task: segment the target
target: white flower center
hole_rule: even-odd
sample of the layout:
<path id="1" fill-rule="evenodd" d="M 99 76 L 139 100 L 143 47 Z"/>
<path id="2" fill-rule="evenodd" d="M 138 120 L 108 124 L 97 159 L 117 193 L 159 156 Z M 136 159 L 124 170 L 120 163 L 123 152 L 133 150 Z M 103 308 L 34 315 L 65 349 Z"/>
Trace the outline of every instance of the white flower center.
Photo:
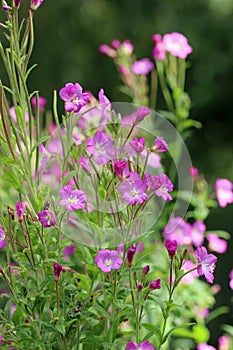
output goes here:
<path id="1" fill-rule="evenodd" d="M 1 242 L 5 239 L 5 235 L 0 232 L 0 242 Z"/>
<path id="2" fill-rule="evenodd" d="M 132 189 L 131 194 L 134 198 L 138 198 L 138 194 L 136 190 L 137 189 Z"/>
<path id="3" fill-rule="evenodd" d="M 68 199 L 67 203 L 68 201 L 68 205 L 69 204 L 73 205 L 71 204 L 77 204 L 78 200 L 79 199 L 75 196 L 71 195 Z"/>
<path id="4" fill-rule="evenodd" d="M 104 265 L 107 266 L 111 266 L 112 264 L 112 260 L 110 259 L 105 259 L 104 261 Z"/>

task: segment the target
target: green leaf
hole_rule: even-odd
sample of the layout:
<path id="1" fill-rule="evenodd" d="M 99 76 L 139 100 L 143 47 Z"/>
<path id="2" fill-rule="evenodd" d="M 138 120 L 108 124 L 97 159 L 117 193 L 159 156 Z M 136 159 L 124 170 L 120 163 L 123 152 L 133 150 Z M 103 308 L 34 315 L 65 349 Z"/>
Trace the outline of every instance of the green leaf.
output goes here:
<path id="1" fill-rule="evenodd" d="M 189 326 L 195 325 L 196 327 L 196 324 L 194 323 L 187 323 L 185 324 L 171 328 L 165 335 L 163 338 L 162 344 L 163 344 L 167 341 L 168 337 L 177 329 L 180 328 L 191 327 Z"/>
<path id="2" fill-rule="evenodd" d="M 107 319 L 111 319 L 111 318 L 107 311 L 100 305 L 96 303 L 94 303 L 90 309 L 92 311 L 99 317 L 103 317 L 103 316 L 107 318 Z"/>
<path id="3" fill-rule="evenodd" d="M 206 319 L 206 324 L 216 318 L 224 314 L 228 314 L 229 310 L 229 307 L 223 306 L 221 307 L 219 307 L 211 312 Z"/>
<path id="4" fill-rule="evenodd" d="M 147 333 L 143 339 L 143 341 L 147 340 L 153 336 L 156 336 L 158 339 L 160 343 L 161 341 L 162 335 L 159 327 L 157 327 L 153 328 L 150 332 Z"/>
<path id="5" fill-rule="evenodd" d="M 78 172 L 74 170 L 70 172 L 62 181 L 62 187 L 66 185 L 70 179 L 72 179 L 77 173 Z"/>
<path id="6" fill-rule="evenodd" d="M 57 331 L 64 336 L 66 331 L 65 328 L 65 327 L 64 323 L 57 323 L 55 326 L 55 330 Z"/>
<path id="7" fill-rule="evenodd" d="M 44 136 L 40 138 L 33 146 L 30 153 L 30 158 L 32 157 L 33 153 L 40 144 L 48 140 L 49 138 L 50 140 L 50 136 Z"/>
<path id="8" fill-rule="evenodd" d="M 203 325 L 199 324 L 195 324 L 192 329 L 194 334 L 194 337 L 197 343 L 207 343 L 209 339 L 210 335 L 210 333 L 208 329 Z"/>

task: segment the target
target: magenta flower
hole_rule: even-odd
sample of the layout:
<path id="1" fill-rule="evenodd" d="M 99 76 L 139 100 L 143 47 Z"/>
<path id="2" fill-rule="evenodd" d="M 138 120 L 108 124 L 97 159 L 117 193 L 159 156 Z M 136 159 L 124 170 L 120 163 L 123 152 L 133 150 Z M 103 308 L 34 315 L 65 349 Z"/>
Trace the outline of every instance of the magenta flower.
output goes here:
<path id="1" fill-rule="evenodd" d="M 96 256 L 94 260 L 94 261 L 98 267 L 101 271 L 107 273 L 111 271 L 112 270 L 118 270 L 123 262 L 123 260 L 122 259 L 118 257 L 118 251 L 114 250 L 100 250 Z"/>
<path id="2" fill-rule="evenodd" d="M 57 282 L 59 280 L 61 272 L 63 272 L 67 271 L 67 267 L 65 267 L 61 265 L 57 264 L 59 263 L 54 262 L 54 280 Z"/>
<path id="3" fill-rule="evenodd" d="M 137 344 L 133 341 L 131 340 L 126 346 L 126 350 L 155 350 L 154 346 L 147 340 L 138 344 Z"/>
<path id="4" fill-rule="evenodd" d="M 159 34 L 154 34 L 152 38 L 155 44 L 154 49 L 153 47 L 152 55 L 155 60 L 159 61 L 163 61 L 165 59 L 166 55 L 165 49 L 162 40 L 162 36 Z"/>
<path id="5" fill-rule="evenodd" d="M 193 166 L 189 168 L 189 173 L 193 179 L 194 180 L 196 180 L 197 179 L 199 175 L 199 171 L 198 168 L 197 168 Z"/>
<path id="6" fill-rule="evenodd" d="M 155 194 L 160 197 L 162 197 L 165 201 L 172 200 L 172 196 L 167 192 L 169 192 L 173 191 L 174 186 L 166 174 L 159 174 L 157 177 L 158 180 L 160 184 L 160 186 L 159 188 L 155 190 Z"/>
<path id="7" fill-rule="evenodd" d="M 64 206 L 65 206 L 68 211 L 71 212 L 75 210 L 82 209 L 84 209 L 85 208 L 87 196 L 83 191 L 79 190 L 73 190 L 71 185 L 65 185 L 60 191 L 60 196 L 62 199 L 59 203 L 59 205 Z"/>
<path id="8" fill-rule="evenodd" d="M 64 102 L 65 100 L 65 110 L 68 112 L 72 112 L 72 111 L 76 113 L 80 111 L 80 109 L 88 103 L 89 99 L 89 94 L 87 93 L 83 93 L 82 90 L 83 90 L 80 84 L 76 83 L 75 84 L 71 83 L 67 83 L 60 91 L 59 93 L 60 97 Z"/>
<path id="9" fill-rule="evenodd" d="M 118 50 L 120 48 L 121 44 L 119 40 L 115 39 L 113 39 L 111 43 L 111 47 L 116 50 Z"/>
<path id="10" fill-rule="evenodd" d="M 150 281 L 149 288 L 150 289 L 160 289 L 161 287 L 161 280 L 159 279 L 157 279 L 155 280 L 151 282 Z"/>
<path id="11" fill-rule="evenodd" d="M 192 243 L 197 247 L 201 246 L 204 240 L 204 234 L 206 230 L 206 226 L 205 225 L 202 221 L 199 220 L 195 222 L 192 225 L 191 231 L 191 235 Z"/>
<path id="12" fill-rule="evenodd" d="M 62 254 L 63 252 L 64 259 L 66 259 L 70 256 L 74 255 L 74 254 L 76 247 L 75 245 L 71 245 L 73 246 L 68 246 L 64 248 Z"/>
<path id="13" fill-rule="evenodd" d="M 170 241 L 172 240 L 166 240 L 165 246 L 171 259 L 173 259 L 173 258 L 176 253 L 178 247 L 177 242 L 176 240 Z"/>
<path id="14" fill-rule="evenodd" d="M 3 249 L 6 245 L 5 233 L 3 229 L 1 227 L 0 230 L 0 249 Z"/>
<path id="15" fill-rule="evenodd" d="M 47 103 L 47 101 L 44 97 L 40 96 L 38 98 L 38 103 L 39 111 L 41 114 L 44 110 Z M 33 96 L 31 100 L 31 105 L 34 111 L 36 111 L 36 96 Z"/>
<path id="16" fill-rule="evenodd" d="M 144 138 L 139 138 L 141 139 L 135 138 L 134 139 L 129 142 L 131 143 L 129 143 L 132 148 L 133 148 L 136 153 L 141 153 L 144 149 L 145 145 L 145 141 Z"/>
<path id="17" fill-rule="evenodd" d="M 227 206 L 227 204 L 233 203 L 233 183 L 227 179 L 223 178 L 220 178 L 216 180 L 215 187 L 216 194 L 219 205 L 222 208 Z"/>
<path id="18" fill-rule="evenodd" d="M 136 172 L 132 172 L 134 173 L 131 173 L 129 179 L 125 180 L 119 188 L 119 190 L 122 195 L 122 200 L 128 203 L 133 206 L 137 203 L 140 204 L 144 202 L 148 197 L 148 196 L 145 192 L 147 188 L 147 184 L 142 180 Z"/>
<path id="19" fill-rule="evenodd" d="M 180 33 L 174 32 L 173 33 L 165 34 L 163 37 L 163 45 L 166 51 L 170 52 L 173 56 L 176 56 L 182 59 L 185 59 L 191 52 L 192 54 L 192 48 L 188 43 L 188 41 L 186 37 Z"/>
<path id="20" fill-rule="evenodd" d="M 218 338 L 218 340 L 219 350 L 229 350 L 230 348 L 230 341 L 229 337 L 228 337 L 225 335 L 224 335 Z"/>
<path id="21" fill-rule="evenodd" d="M 131 67 L 133 72 L 137 75 L 146 75 L 151 71 L 154 69 L 154 63 L 153 63 L 147 58 L 143 58 L 143 59 L 133 62 L 132 67 Z"/>
<path id="22" fill-rule="evenodd" d="M 90 159 L 87 157 L 81 157 L 78 161 L 78 162 L 83 169 L 88 173 L 90 172 Z"/>
<path id="23" fill-rule="evenodd" d="M 93 139 L 89 138 L 86 139 L 87 149 L 87 151 L 91 154 L 92 154 L 94 159 L 97 164 L 106 164 L 111 160 L 115 153 L 113 140 L 107 135 L 101 131 L 97 131 L 94 135 Z"/>
<path id="24" fill-rule="evenodd" d="M 30 7 L 32 11 L 36 11 L 42 4 L 44 0 L 31 0 L 31 4 Z"/>
<path id="25" fill-rule="evenodd" d="M 56 224 L 56 219 L 55 214 L 48 210 L 44 210 L 44 211 L 38 213 L 38 218 L 43 227 L 48 227 L 55 226 Z"/>
<path id="26" fill-rule="evenodd" d="M 220 254 L 224 254 L 227 250 L 227 241 L 218 237 L 218 235 L 214 233 L 211 233 L 206 236 L 206 237 L 209 243 L 208 245 L 208 249 L 212 251 L 214 251 Z"/>
<path id="27" fill-rule="evenodd" d="M 114 172 L 119 179 L 121 182 L 130 176 L 129 168 L 128 167 L 128 163 L 125 161 L 118 161 L 114 162 Z"/>
<path id="28" fill-rule="evenodd" d="M 132 265 L 133 258 L 135 254 L 136 250 L 136 246 L 134 243 L 127 252 L 127 259 L 128 267 L 131 267 Z"/>
<path id="29" fill-rule="evenodd" d="M 198 265 L 197 270 L 199 276 L 200 276 L 204 275 L 208 283 L 213 283 L 214 278 L 213 274 L 216 267 L 217 258 L 215 255 L 211 254 L 207 254 L 207 252 L 206 248 L 202 246 L 203 247 L 198 247 L 195 252 L 195 255 L 198 261 Z"/>
<path id="30" fill-rule="evenodd" d="M 146 173 L 144 177 L 144 181 L 145 181 L 147 185 L 147 189 L 149 193 L 156 192 L 154 191 L 159 189 L 161 185 L 158 177 L 156 176 L 151 175 L 150 173 Z"/>
<path id="31" fill-rule="evenodd" d="M 159 136 L 155 139 L 154 144 L 152 147 L 152 150 L 158 152 L 166 152 L 168 151 L 168 147 L 167 142 L 162 138 L 164 137 Z"/>
<path id="32" fill-rule="evenodd" d="M 182 245 L 186 245 L 191 244 L 191 225 L 187 223 L 180 217 L 174 217 L 169 220 L 168 224 L 164 227 L 163 234 L 165 239 L 170 240 L 176 240 L 178 244 Z"/>

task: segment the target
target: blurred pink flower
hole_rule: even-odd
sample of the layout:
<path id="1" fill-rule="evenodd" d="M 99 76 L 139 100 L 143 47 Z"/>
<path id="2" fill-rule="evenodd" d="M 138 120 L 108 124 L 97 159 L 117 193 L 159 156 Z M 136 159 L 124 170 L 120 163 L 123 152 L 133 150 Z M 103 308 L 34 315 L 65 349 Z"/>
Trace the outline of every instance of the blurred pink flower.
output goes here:
<path id="1" fill-rule="evenodd" d="M 165 239 L 174 240 L 176 240 L 178 244 L 182 245 L 186 245 L 191 244 L 192 240 L 191 239 L 191 225 L 185 222 L 183 218 L 181 217 L 174 217 L 169 220 L 168 224 L 164 227 L 163 234 Z"/>
<path id="2" fill-rule="evenodd" d="M 216 348 L 212 346 L 207 344 L 208 343 L 202 343 L 197 345 L 197 350 L 216 350 Z"/>
<path id="3" fill-rule="evenodd" d="M 147 58 L 143 58 L 143 59 L 136 61 L 133 62 L 132 67 L 131 67 L 133 72 L 138 75 L 146 75 L 151 71 L 154 69 L 154 63 L 153 63 Z"/>
<path id="4" fill-rule="evenodd" d="M 163 37 L 163 45 L 166 51 L 170 52 L 173 56 L 176 56 L 182 59 L 184 59 L 192 52 L 192 48 L 188 43 L 188 41 L 186 37 L 180 33 L 174 32 L 173 33 L 165 34 Z"/>
<path id="5" fill-rule="evenodd" d="M 227 206 L 227 204 L 233 203 L 233 183 L 229 180 L 224 178 L 220 178 L 216 180 L 215 187 L 216 194 L 219 205 L 222 208 Z"/>
<path id="6" fill-rule="evenodd" d="M 198 220 L 199 221 L 194 222 L 191 227 L 191 235 L 192 243 L 197 247 L 201 246 L 204 240 L 204 234 L 206 230 L 206 226 L 205 225 L 202 221 Z"/>
<path id="7" fill-rule="evenodd" d="M 222 254 L 226 252 L 227 250 L 227 241 L 218 237 L 218 235 L 214 233 L 209 233 L 211 234 L 208 234 L 206 238 L 207 238 L 208 242 L 209 242 L 208 247 L 209 250 L 214 251 L 220 254 Z"/>

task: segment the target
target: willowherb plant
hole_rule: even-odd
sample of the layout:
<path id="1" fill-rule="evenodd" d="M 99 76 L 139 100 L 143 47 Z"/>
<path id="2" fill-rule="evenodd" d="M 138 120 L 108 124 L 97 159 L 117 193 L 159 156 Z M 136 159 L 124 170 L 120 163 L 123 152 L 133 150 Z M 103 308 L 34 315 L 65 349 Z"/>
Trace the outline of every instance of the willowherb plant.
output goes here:
<path id="1" fill-rule="evenodd" d="M 8 77 L 8 83 L 0 83 L 0 154 L 2 167 L 0 185 L 1 190 L 0 235 L 2 289 L 1 294 L 1 347 L 8 349 L 78 349 L 82 350 L 95 349 L 177 349 L 184 345 L 187 349 L 196 346 L 198 350 L 215 349 L 207 344 L 210 335 L 206 325 L 216 315 L 227 311 L 225 307 L 212 314 L 210 310 L 215 301 L 214 296 L 219 290 L 219 285 L 213 285 L 217 258 L 212 252 L 220 254 L 226 252 L 229 235 L 222 231 L 208 231 L 204 222 L 216 202 L 203 175 L 192 165 L 182 139 L 189 136 L 191 127 L 199 127 L 199 123 L 189 118 L 190 99 L 185 90 L 186 57 L 193 51 L 185 36 L 179 33 L 154 34 L 153 62 L 146 57 L 137 61 L 131 41 L 112 40 L 111 46 L 102 45 L 99 51 L 113 59 L 121 75 L 125 92 L 132 98 L 132 104 L 113 104 L 101 88 L 97 99 L 78 83 L 68 83 L 60 89 L 59 96 L 64 102 L 65 115 L 57 116 L 57 92 L 54 93 L 54 120 L 43 129 L 43 118 L 47 101 L 37 92 L 28 92 L 27 79 L 34 66 L 28 67 L 34 42 L 33 18 L 43 1 L 31 1 L 27 18 L 19 24 L 20 1 L 13 0 L 10 5 L 4 2 L 2 6 L 8 20 L 0 25 L 8 41 L 6 48 L 0 42 L 0 52 Z M 217 179 L 215 186 L 217 201 L 222 208 L 233 202 L 233 183 L 227 179 Z M 155 114 L 157 77 L 168 109 Z M 219 350 L 230 349 L 232 341 L 227 333 L 219 339 Z M 148 84 L 147 74 L 151 74 L 151 87 Z M 230 326 L 225 331 L 232 332 Z"/>

